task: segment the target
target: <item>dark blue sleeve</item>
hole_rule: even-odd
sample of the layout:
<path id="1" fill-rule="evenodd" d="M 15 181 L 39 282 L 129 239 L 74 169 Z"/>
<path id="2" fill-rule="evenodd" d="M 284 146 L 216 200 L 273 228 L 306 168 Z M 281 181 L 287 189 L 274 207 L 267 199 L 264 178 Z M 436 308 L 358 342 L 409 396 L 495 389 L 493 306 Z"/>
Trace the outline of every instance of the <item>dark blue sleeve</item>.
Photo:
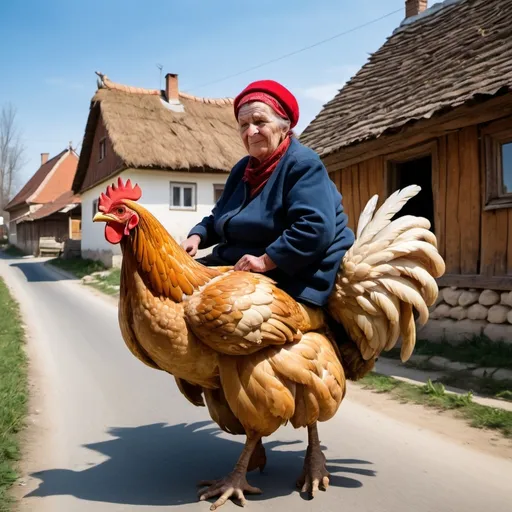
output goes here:
<path id="1" fill-rule="evenodd" d="M 332 183 L 325 168 L 320 160 L 310 159 L 303 162 L 295 163 L 290 171 L 289 180 L 289 187 L 284 199 L 287 210 L 287 221 L 288 227 L 278 239 L 267 248 L 266 253 L 277 266 L 288 274 L 293 274 L 317 260 L 333 242 L 336 234 L 336 210 L 332 200 Z"/>
<path id="2" fill-rule="evenodd" d="M 210 215 L 203 218 L 202 221 L 192 228 L 187 237 L 189 237 L 195 234 L 202 238 L 198 249 L 204 249 L 220 243 L 221 239 L 215 230 L 214 225 L 216 215 L 221 211 L 229 196 L 234 190 L 239 179 L 241 179 L 241 171 L 243 173 L 247 160 L 247 156 L 235 165 L 226 181 L 223 193 L 214 207 Z"/>
<path id="3" fill-rule="evenodd" d="M 193 235 L 197 235 L 202 239 L 199 245 L 199 249 L 204 249 L 216 244 L 220 242 L 220 238 L 216 232 L 214 226 L 215 214 L 218 208 L 219 201 L 213 209 L 211 214 L 208 216 L 203 218 L 202 221 L 192 228 L 187 237 L 189 237 Z"/>

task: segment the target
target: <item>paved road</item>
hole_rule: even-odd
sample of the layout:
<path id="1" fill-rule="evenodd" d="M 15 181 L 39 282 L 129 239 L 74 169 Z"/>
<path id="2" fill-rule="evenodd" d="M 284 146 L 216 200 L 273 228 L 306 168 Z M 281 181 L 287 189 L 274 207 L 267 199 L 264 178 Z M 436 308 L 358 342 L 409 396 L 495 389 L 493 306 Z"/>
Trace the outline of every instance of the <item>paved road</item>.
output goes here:
<path id="1" fill-rule="evenodd" d="M 183 399 L 169 376 L 145 367 L 130 355 L 119 334 L 115 304 L 102 300 L 77 283 L 60 279 L 37 259 L 0 260 L 0 271 L 21 301 L 31 334 L 30 348 L 44 370 L 40 376 L 45 385 L 44 408 L 40 418 L 51 418 L 50 428 L 43 432 L 40 446 L 28 463 L 31 475 L 24 490 L 23 509 L 38 512 L 90 512 L 170 510 L 209 510 L 208 504 L 196 502 L 195 482 L 200 479 L 222 476 L 230 470 L 240 451 L 240 440 L 217 432 L 204 409 L 195 408 Z M 512 462 L 486 455 L 447 441 L 427 431 L 401 423 L 347 399 L 335 419 L 321 426 L 321 435 L 332 475 L 332 487 L 313 501 L 304 500 L 295 492 L 293 484 L 302 466 L 305 432 L 284 428 L 267 442 L 269 464 L 264 475 L 250 474 L 249 481 L 265 490 L 264 496 L 249 499 L 249 510 L 262 511 L 451 512 L 510 512 Z M 235 510 L 229 502 L 222 510 Z"/>

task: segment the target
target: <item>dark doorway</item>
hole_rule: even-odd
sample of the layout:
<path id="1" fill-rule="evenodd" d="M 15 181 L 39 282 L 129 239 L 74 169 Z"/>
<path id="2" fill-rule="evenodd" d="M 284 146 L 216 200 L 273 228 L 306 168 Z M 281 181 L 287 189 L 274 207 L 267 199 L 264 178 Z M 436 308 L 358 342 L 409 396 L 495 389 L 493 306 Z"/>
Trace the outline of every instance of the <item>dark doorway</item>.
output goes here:
<path id="1" fill-rule="evenodd" d="M 406 215 L 411 215 L 425 217 L 431 222 L 431 231 L 435 233 L 434 220 L 434 207 L 432 185 L 432 157 L 429 155 L 417 159 L 392 163 L 392 178 L 391 182 L 392 188 L 391 192 L 401 189 L 407 186 L 415 184 L 421 187 L 420 193 L 409 201 L 395 217 L 400 217 Z"/>

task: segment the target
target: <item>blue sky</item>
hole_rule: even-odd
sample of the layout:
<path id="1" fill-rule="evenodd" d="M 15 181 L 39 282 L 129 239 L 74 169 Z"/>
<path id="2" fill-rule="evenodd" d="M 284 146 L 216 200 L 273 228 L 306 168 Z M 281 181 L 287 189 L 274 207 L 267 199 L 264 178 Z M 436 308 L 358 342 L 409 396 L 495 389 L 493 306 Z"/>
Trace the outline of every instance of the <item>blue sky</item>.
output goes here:
<path id="1" fill-rule="evenodd" d="M 115 81 L 140 87 L 157 88 L 161 85 L 158 64 L 163 65 L 163 73 L 178 73 L 180 89 L 197 95 L 215 97 L 234 96 L 251 81 L 266 78 L 280 81 L 296 94 L 302 111 L 299 132 L 311 121 L 321 108 L 368 59 L 403 20 L 405 0 L 261 0 L 254 2 L 239 0 L 49 0 L 26 0 L 22 2 L 0 1 L 0 105 L 10 102 L 18 109 L 18 126 L 22 130 L 26 149 L 26 164 L 20 177 L 20 187 L 37 169 L 42 151 L 57 155 L 71 140 L 76 147 L 82 141 L 90 100 L 96 89 L 96 69 Z M 223 81 L 205 85 L 358 26 L 397 10 L 385 19 L 283 60 Z"/>

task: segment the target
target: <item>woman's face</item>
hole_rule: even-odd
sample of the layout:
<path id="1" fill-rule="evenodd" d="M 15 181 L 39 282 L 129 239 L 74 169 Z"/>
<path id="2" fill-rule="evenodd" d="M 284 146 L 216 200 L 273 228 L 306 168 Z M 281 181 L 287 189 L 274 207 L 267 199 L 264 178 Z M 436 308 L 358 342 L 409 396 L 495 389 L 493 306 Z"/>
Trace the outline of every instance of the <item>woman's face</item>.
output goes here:
<path id="1" fill-rule="evenodd" d="M 284 139 L 289 131 L 286 121 L 280 119 L 270 106 L 260 102 L 252 102 L 243 105 L 240 109 L 238 115 L 238 122 L 240 134 L 243 142 L 249 155 L 261 162 L 270 156 Z"/>

